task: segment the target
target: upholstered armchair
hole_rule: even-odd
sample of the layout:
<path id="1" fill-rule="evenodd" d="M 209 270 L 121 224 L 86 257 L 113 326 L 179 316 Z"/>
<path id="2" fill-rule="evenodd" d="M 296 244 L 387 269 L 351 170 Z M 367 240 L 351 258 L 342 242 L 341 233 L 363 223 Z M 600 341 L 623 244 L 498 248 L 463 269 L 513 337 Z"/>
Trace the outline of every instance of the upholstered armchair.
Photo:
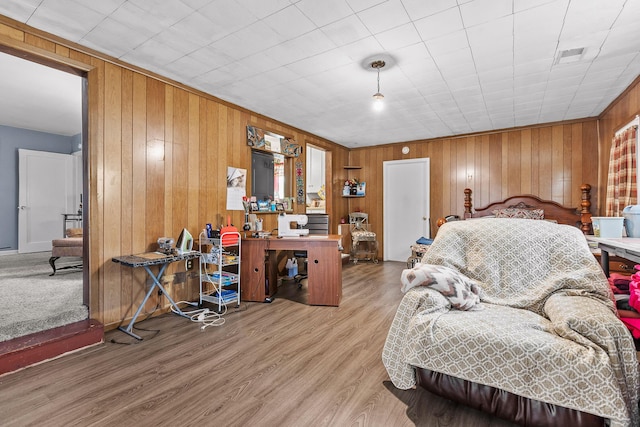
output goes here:
<path id="1" fill-rule="evenodd" d="M 389 332 L 383 352 L 383 362 L 394 385 L 404 390 L 418 384 L 431 391 L 524 425 L 586 425 L 639 426 L 638 407 L 639 372 L 635 346 L 630 333 L 617 317 L 606 278 L 592 254 L 582 233 L 577 227 L 527 219 L 505 219 L 491 218 L 444 223 L 420 264 L 402 274 L 404 294 Z"/>

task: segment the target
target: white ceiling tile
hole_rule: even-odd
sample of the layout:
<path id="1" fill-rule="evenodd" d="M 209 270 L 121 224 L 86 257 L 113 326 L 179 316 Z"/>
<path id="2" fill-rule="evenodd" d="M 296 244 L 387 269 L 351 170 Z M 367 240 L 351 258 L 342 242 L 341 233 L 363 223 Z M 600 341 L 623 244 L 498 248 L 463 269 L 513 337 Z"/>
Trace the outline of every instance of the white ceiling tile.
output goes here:
<path id="1" fill-rule="evenodd" d="M 173 62 L 166 65 L 165 68 L 175 74 L 182 76 L 183 77 L 178 80 L 186 84 L 192 79 L 205 73 L 210 70 L 210 67 L 196 60 L 190 56 L 184 56 L 177 59 Z"/>
<path id="2" fill-rule="evenodd" d="M 421 43 L 421 39 L 414 26 L 412 23 L 408 23 L 377 34 L 375 36 L 385 50 L 390 51 Z"/>
<path id="3" fill-rule="evenodd" d="M 62 35 L 66 38 L 72 41 L 78 41 L 105 18 L 103 15 L 75 1 L 68 0 L 60 3 L 45 2 L 37 9 L 33 13 L 27 21 L 29 25 Z"/>
<path id="4" fill-rule="evenodd" d="M 463 29 L 463 26 L 459 10 L 458 8 L 451 8 L 439 13 L 421 19 L 414 22 L 419 33 L 423 40 L 428 41 L 457 31 Z"/>
<path id="5" fill-rule="evenodd" d="M 173 49 L 178 53 L 177 57 L 183 56 L 182 52 L 191 52 L 203 46 L 203 44 L 199 44 L 189 37 L 181 37 L 180 31 L 174 27 L 172 27 L 156 35 L 151 39 L 160 45 Z M 164 53 L 162 53 L 163 57 Z M 169 61 L 168 63 L 173 61 Z"/>
<path id="6" fill-rule="evenodd" d="M 182 56 L 182 53 L 175 49 L 169 47 L 158 41 L 159 40 L 150 39 L 143 43 L 135 49 L 122 56 L 121 59 L 134 64 L 145 64 L 145 66 L 151 64 L 158 67 L 168 64 L 176 60 Z"/>
<path id="7" fill-rule="evenodd" d="M 234 33 L 234 50 L 243 53 L 237 56 L 245 57 L 260 51 L 263 51 L 287 40 L 262 21 L 257 21 Z"/>
<path id="8" fill-rule="evenodd" d="M 144 11 L 145 19 L 153 21 L 162 28 L 169 27 L 194 12 L 194 9 L 180 1 L 152 0 L 128 0 L 128 2 L 138 7 Z"/>
<path id="9" fill-rule="evenodd" d="M 127 27 L 120 22 L 110 18 L 106 18 L 92 30 L 81 39 L 80 43 L 99 50 L 105 51 L 109 54 L 117 58 L 132 50 L 150 38 L 150 34 L 143 32 L 138 32 Z"/>
<path id="10" fill-rule="evenodd" d="M 490 23 L 484 23 L 471 28 L 467 28 L 467 33 L 470 45 L 474 55 L 491 55 L 496 52 L 502 52 L 509 53 L 511 57 L 514 48 L 512 35 L 513 33 L 513 16 L 507 16 L 495 20 Z"/>
<path id="11" fill-rule="evenodd" d="M 112 19 L 120 23 L 123 27 L 132 29 L 132 32 L 148 36 L 147 38 L 151 38 L 156 34 L 169 27 L 167 26 L 161 27 L 153 20 L 141 19 L 146 15 L 145 11 L 132 3 L 126 2 L 111 14 L 109 15 L 108 19 Z"/>
<path id="12" fill-rule="evenodd" d="M 219 50 L 214 45 L 209 45 L 191 52 L 187 56 L 203 64 L 210 69 L 218 68 L 228 64 L 236 60 L 236 59 Z"/>
<path id="13" fill-rule="evenodd" d="M 243 28 L 255 22 L 258 19 L 244 7 L 234 1 L 224 0 L 216 0 L 200 8 L 197 12 L 208 19 L 216 27 L 222 29 L 224 34 L 230 34 Z"/>
<path id="14" fill-rule="evenodd" d="M 596 0 L 582 0 L 578 1 L 570 1 L 567 14 L 562 31 L 562 38 L 569 38 L 580 37 L 586 34 L 610 29 L 614 22 L 621 12 L 624 4 L 626 0 L 608 0 L 604 2 Z"/>
<path id="15" fill-rule="evenodd" d="M 292 5 L 273 14 L 265 18 L 264 22 L 268 25 L 277 33 L 288 39 L 297 37 L 303 34 L 311 31 L 317 28 L 314 23 L 307 18 L 297 7 Z"/>
<path id="16" fill-rule="evenodd" d="M 468 40 L 466 30 L 460 30 L 441 37 L 437 37 L 424 42 L 429 50 L 430 54 L 434 56 L 438 56 L 449 53 L 455 50 L 469 48 L 470 46 Z"/>
<path id="17" fill-rule="evenodd" d="M 333 0 L 325 2 L 306 0 L 110 0 L 88 3 L 77 0 L 6 0 L 0 3 L 0 13 L 186 84 L 243 107 L 351 147 L 426 138 L 594 115 L 600 112 L 640 74 L 640 54 L 637 43 L 640 30 L 635 18 L 640 12 L 640 1 L 552 0 L 507 1 L 503 0 Z M 387 107 L 381 115 L 371 111 L 371 95 L 377 88 L 376 74 L 366 63 L 375 57 L 385 57 L 391 66 L 380 73 L 380 89 L 385 95 Z M 586 47 L 585 53 L 578 63 L 553 65 L 557 50 L 578 45 Z M 370 129 L 373 136 L 362 137 L 362 128 Z M 3 97 L 13 88 L 0 86 Z"/>
<path id="18" fill-rule="evenodd" d="M 362 23 L 358 17 L 354 15 L 351 15 L 343 19 L 322 27 L 321 31 L 338 46 L 342 46 L 365 38 L 371 35 L 370 31 Z"/>
<path id="19" fill-rule="evenodd" d="M 360 62 L 372 54 L 376 54 L 383 51 L 382 47 L 376 39 L 372 36 L 365 38 L 357 41 L 340 47 L 340 50 L 344 52 L 353 60 L 357 62 Z"/>
<path id="20" fill-rule="evenodd" d="M 404 6 L 412 20 L 417 20 L 443 11 L 452 8 L 457 7 L 457 3 L 456 0 L 431 0 L 427 1 L 423 0 L 401 0 Z"/>
<path id="21" fill-rule="evenodd" d="M 292 3 L 287 0 L 271 0 L 267 1 L 261 0 L 234 0 L 241 5 L 254 16 L 259 19 L 263 19 L 268 16 L 273 14 L 287 7 L 292 4 Z"/>
<path id="22" fill-rule="evenodd" d="M 389 0 L 385 2 L 368 9 L 358 12 L 358 16 L 367 28 L 374 34 L 388 30 L 410 22 L 410 20 L 400 0 Z"/>
<path id="23" fill-rule="evenodd" d="M 460 5 L 460 10 L 463 22 L 465 27 L 469 28 L 477 25 L 495 21 L 512 14 L 512 0 L 476 0 L 471 2 L 465 3 Z"/>
<path id="24" fill-rule="evenodd" d="M 346 0 L 323 0 L 321 3 L 316 0 L 302 0 L 296 3 L 296 7 L 301 10 L 303 14 L 311 20 L 316 26 L 321 27 L 344 18 L 352 14 L 353 12 Z"/>
<path id="25" fill-rule="evenodd" d="M 0 2 L 0 14 L 7 16 L 19 21 L 23 22 L 27 22 L 28 19 L 41 4 L 43 0 L 26 0 L 18 2 Z"/>
<path id="26" fill-rule="evenodd" d="M 83 2 L 84 5 L 102 14 L 108 15 L 112 13 L 123 4 L 127 0 L 100 0 L 102 1 L 90 2 Z"/>
<path id="27" fill-rule="evenodd" d="M 191 39 L 190 40 L 195 44 L 201 47 L 207 45 L 225 37 L 228 33 L 221 28 L 220 26 L 216 25 L 204 15 L 199 13 L 192 13 L 173 25 L 171 29 L 179 34 L 178 37 Z"/>
<path id="28" fill-rule="evenodd" d="M 363 10 L 368 9 L 385 2 L 386 0 L 347 0 L 347 2 L 354 12 L 359 12 Z"/>
<path id="29" fill-rule="evenodd" d="M 525 76 L 531 74 L 537 74 L 539 73 L 544 74 L 548 73 L 551 69 L 553 62 L 553 58 L 547 58 L 547 59 L 531 61 L 523 62 L 518 62 L 514 61 L 514 76 Z"/>
<path id="30" fill-rule="evenodd" d="M 337 49 L 333 49 L 308 58 L 303 59 L 287 65 L 286 68 L 300 75 L 314 75 L 329 70 L 337 68 L 341 66 L 352 62 L 350 58 L 343 52 Z"/>

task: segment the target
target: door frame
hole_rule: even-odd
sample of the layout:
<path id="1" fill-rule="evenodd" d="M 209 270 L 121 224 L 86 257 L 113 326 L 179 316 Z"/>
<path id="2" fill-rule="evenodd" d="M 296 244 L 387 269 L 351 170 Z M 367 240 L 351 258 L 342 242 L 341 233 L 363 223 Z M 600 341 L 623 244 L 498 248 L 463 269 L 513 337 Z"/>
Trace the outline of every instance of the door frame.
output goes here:
<path id="1" fill-rule="evenodd" d="M 430 238 L 430 158 L 415 158 L 413 159 L 383 161 L 383 237 L 384 241 L 383 258 L 384 261 L 389 260 L 389 255 L 391 236 L 394 232 L 393 227 L 397 222 L 392 221 L 391 208 L 388 195 L 393 194 L 398 194 L 390 186 L 390 172 L 392 167 L 418 163 L 423 165 L 424 181 L 424 190 L 422 193 L 425 197 L 423 211 L 418 215 L 422 217 L 422 236 Z M 409 187 L 420 178 L 412 175 L 403 180 Z M 405 171 L 409 169 L 405 167 L 401 167 L 396 170 Z M 420 237 L 416 235 L 416 240 Z M 420 190 L 411 190 L 415 192 Z"/>
<path id="2" fill-rule="evenodd" d="M 94 66 L 44 50 L 17 40 L 11 40 L 10 44 L 0 41 L 0 51 L 17 57 L 78 76 L 82 78 L 81 88 L 82 92 L 82 128 L 81 133 L 82 171 L 83 207 L 82 213 L 83 235 L 84 242 L 83 247 L 83 304 L 87 306 L 89 311 L 89 318 L 91 318 L 90 290 L 91 286 L 90 279 L 90 244 L 91 240 L 90 217 L 89 213 L 91 208 L 90 185 L 89 181 L 90 155 L 91 144 L 89 142 L 89 83 L 90 76 Z"/>

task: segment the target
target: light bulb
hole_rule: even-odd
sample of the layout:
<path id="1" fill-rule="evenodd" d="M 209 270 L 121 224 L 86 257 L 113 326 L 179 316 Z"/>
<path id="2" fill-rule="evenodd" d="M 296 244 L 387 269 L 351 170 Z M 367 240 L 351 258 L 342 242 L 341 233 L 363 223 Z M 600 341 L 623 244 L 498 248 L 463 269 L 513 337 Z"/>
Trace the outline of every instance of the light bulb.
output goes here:
<path id="1" fill-rule="evenodd" d="M 373 95 L 374 100 L 373 107 L 375 111 L 381 111 L 384 107 L 384 97 L 381 93 L 377 93 Z"/>

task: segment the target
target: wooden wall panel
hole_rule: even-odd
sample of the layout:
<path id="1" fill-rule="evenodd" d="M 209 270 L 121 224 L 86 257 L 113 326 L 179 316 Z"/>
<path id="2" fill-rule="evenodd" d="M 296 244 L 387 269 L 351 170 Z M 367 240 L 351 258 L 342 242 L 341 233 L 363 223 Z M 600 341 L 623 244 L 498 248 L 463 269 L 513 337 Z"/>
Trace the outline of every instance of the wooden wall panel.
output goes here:
<path id="1" fill-rule="evenodd" d="M 600 161 L 598 164 L 600 197 L 598 200 L 598 211 L 604 215 L 604 199 L 606 195 L 606 187 L 609 155 L 611 147 L 612 140 L 617 130 L 624 126 L 640 113 L 640 76 L 601 114 L 599 122 L 598 143 L 599 156 Z"/>
<path id="2" fill-rule="evenodd" d="M 597 188 L 597 157 L 585 154 L 597 152 L 596 119 L 580 121 L 451 138 L 444 138 L 355 149 L 350 153 L 353 164 L 359 163 L 363 168 L 362 174 L 368 176 L 379 176 L 382 180 L 382 162 L 386 160 L 410 159 L 425 156 L 430 158 L 431 174 L 431 215 L 432 235 L 436 235 L 436 219 L 451 214 L 464 215 L 464 199 L 463 190 L 468 187 L 473 190 L 473 202 L 475 206 L 483 206 L 516 194 L 529 193 L 567 205 L 580 207 L 580 185 L 585 182 Z M 370 216 L 372 226 L 379 236 L 383 236 L 382 211 L 383 197 L 381 184 L 375 187 L 367 185 L 367 195 L 362 203 L 375 214 Z M 409 155 L 402 155 L 398 148 L 406 145 L 411 147 Z M 384 242 L 379 238 L 381 254 Z M 597 192 L 594 192 L 593 201 L 597 200 Z"/>

